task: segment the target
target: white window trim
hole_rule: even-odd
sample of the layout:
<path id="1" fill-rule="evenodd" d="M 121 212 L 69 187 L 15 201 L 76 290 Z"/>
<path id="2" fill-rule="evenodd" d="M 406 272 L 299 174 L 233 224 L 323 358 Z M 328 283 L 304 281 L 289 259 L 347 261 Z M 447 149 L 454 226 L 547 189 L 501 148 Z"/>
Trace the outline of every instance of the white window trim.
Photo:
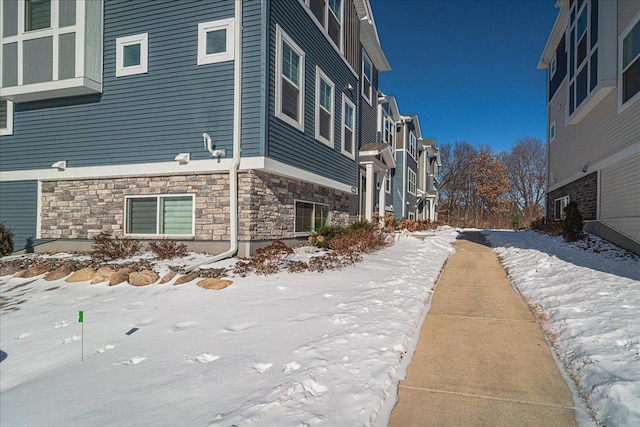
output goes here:
<path id="1" fill-rule="evenodd" d="M 129 237 L 144 238 L 174 238 L 195 237 L 195 213 L 196 203 L 194 194 L 188 194 L 182 193 L 180 194 L 149 194 L 127 195 L 124 196 L 124 206 L 123 210 L 124 214 L 124 225 L 123 227 L 124 235 Z M 192 219 L 191 224 L 192 228 L 190 234 L 163 234 L 159 233 L 151 234 L 127 233 L 128 214 L 127 207 L 127 202 L 129 199 L 150 198 L 156 198 L 156 200 L 166 197 L 187 197 L 188 195 L 192 200 L 192 210 L 191 215 Z M 159 211 L 157 208 L 156 216 L 156 232 L 160 226 L 159 215 Z"/>
<path id="2" fill-rule="evenodd" d="M 389 173 L 389 171 L 388 170 L 385 174 L 385 193 L 390 194 L 391 194 L 391 177 Z"/>
<path id="3" fill-rule="evenodd" d="M 131 36 L 116 38 L 116 77 L 128 76 L 138 74 L 144 74 L 148 72 L 148 33 L 139 34 Z M 126 67 L 124 65 L 124 46 L 136 45 L 134 44 L 140 44 L 140 64 L 138 65 Z"/>
<path id="4" fill-rule="evenodd" d="M 6 128 L 0 128 L 0 135 L 2 136 L 13 135 L 13 119 L 14 111 L 13 102 L 8 100 L 0 100 L 0 102 L 6 102 L 6 109 L 7 113 L 6 122 Z"/>
<path id="5" fill-rule="evenodd" d="M 556 120 L 555 120 L 551 123 L 549 131 L 549 136 L 550 142 L 552 142 L 556 139 L 557 135 L 557 129 Z"/>
<path id="6" fill-rule="evenodd" d="M 333 12 L 329 6 L 328 0 L 325 1 L 325 22 L 321 23 L 313 13 L 310 8 L 310 0 L 300 0 L 305 6 L 306 11 L 311 17 L 319 29 L 322 30 L 323 34 L 331 43 L 338 52 L 339 53 L 344 54 L 344 0 L 341 1 L 341 16 L 339 17 L 340 21 L 340 46 L 336 45 L 334 40 L 329 36 L 328 29 L 328 14 Z"/>
<path id="7" fill-rule="evenodd" d="M 384 113 L 383 124 L 383 130 L 382 128 L 383 136 L 383 142 L 387 143 L 395 154 L 396 144 L 395 121 L 391 117 Z M 386 130 L 387 132 L 386 126 L 388 122 L 389 126 L 390 143 L 386 140 Z"/>
<path id="8" fill-rule="evenodd" d="M 411 212 L 408 212 L 408 219 L 411 220 L 415 220 L 415 213 Z"/>
<path id="9" fill-rule="evenodd" d="M 334 127 L 335 123 L 335 85 L 331 79 L 316 65 L 316 80 L 315 103 L 315 138 L 319 141 L 333 148 L 334 144 L 334 137 L 335 131 Z M 320 83 L 321 79 L 328 83 L 332 90 L 331 108 L 330 135 L 328 140 L 320 134 L 320 110 L 325 108 L 320 105 Z"/>
<path id="10" fill-rule="evenodd" d="M 623 104 L 623 50 L 624 40 L 629 34 L 634 27 L 640 20 L 640 12 L 638 14 L 619 36 L 618 43 L 618 109 L 618 114 L 623 112 L 629 107 L 640 100 L 640 92 L 637 93 Z M 640 55 L 630 62 L 632 63 L 640 60 Z"/>
<path id="11" fill-rule="evenodd" d="M 413 132 L 409 132 L 409 153 L 414 160 L 416 159 L 417 147 L 417 139 Z"/>
<path id="12" fill-rule="evenodd" d="M 312 225 L 311 233 L 315 232 L 315 210 L 317 205 L 325 206 L 328 207 L 329 217 L 328 215 L 329 224 L 331 221 L 331 207 L 329 204 L 316 202 L 300 199 L 294 199 L 294 215 L 293 219 L 294 223 L 294 236 L 305 236 L 309 235 L 309 231 L 295 231 L 295 224 L 297 213 L 296 211 L 297 207 L 297 203 L 305 203 L 313 205 L 313 217 L 314 221 Z"/>
<path id="13" fill-rule="evenodd" d="M 276 47 L 275 92 L 275 116 L 301 131 L 304 132 L 305 84 L 305 53 L 282 29 L 278 24 L 276 27 Z M 283 41 L 287 43 L 291 49 L 295 51 L 300 57 L 300 67 L 301 71 L 299 89 L 298 114 L 301 120 L 297 121 L 282 112 L 282 85 L 281 81 L 282 75 L 282 45 Z"/>
<path id="14" fill-rule="evenodd" d="M 355 142 L 356 132 L 355 125 L 356 109 L 355 104 L 348 99 L 344 93 L 342 95 L 342 105 L 341 138 L 341 152 L 346 156 L 352 159 L 355 159 Z M 345 125 L 345 119 L 346 105 L 349 105 L 353 110 L 353 119 L 352 138 L 350 142 L 351 146 L 351 153 L 345 149 L 345 131 L 344 133 Z"/>
<path id="15" fill-rule="evenodd" d="M 201 23 L 198 24 L 198 51 L 197 64 L 202 65 L 233 60 L 234 60 L 234 42 L 235 38 L 234 23 L 234 17 L 220 20 Z M 209 31 L 226 30 L 226 51 L 213 54 L 206 54 L 206 36 Z"/>
<path id="16" fill-rule="evenodd" d="M 367 102 L 370 106 L 372 105 L 373 91 L 373 74 L 374 76 L 373 64 L 366 52 L 367 51 L 362 50 L 361 73 L 362 76 L 361 89 L 362 96 Z M 365 74 L 364 69 L 365 61 L 368 63 L 371 74 L 370 80 Z M 364 88 L 364 84 L 365 78 L 369 83 L 369 93 L 365 94 Z"/>
<path id="17" fill-rule="evenodd" d="M 408 168 L 407 187 L 407 192 L 412 195 L 416 195 L 417 178 L 416 174 L 412 169 Z M 413 191 L 410 190 L 413 185 Z"/>
<path id="18" fill-rule="evenodd" d="M 554 199 L 554 204 L 553 208 L 554 212 L 554 220 L 559 220 L 564 219 L 564 207 L 565 207 L 569 204 L 570 200 L 568 195 L 558 198 Z M 559 200 L 561 202 L 560 217 L 556 217 L 556 204 Z M 562 206 L 562 202 L 564 202 L 564 206 Z"/>
<path id="19" fill-rule="evenodd" d="M 550 72 L 550 80 L 554 78 L 557 68 L 557 52 L 556 52 L 551 60 L 549 68 Z"/>

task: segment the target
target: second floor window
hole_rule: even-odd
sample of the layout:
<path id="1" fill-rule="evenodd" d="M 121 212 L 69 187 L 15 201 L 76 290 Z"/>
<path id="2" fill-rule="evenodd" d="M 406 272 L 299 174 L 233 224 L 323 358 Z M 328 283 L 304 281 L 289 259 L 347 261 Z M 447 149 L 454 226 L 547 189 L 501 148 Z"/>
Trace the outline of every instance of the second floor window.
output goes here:
<path id="1" fill-rule="evenodd" d="M 308 5 L 311 11 L 321 25 L 338 48 L 342 51 L 342 0 L 308 0 Z"/>
<path id="2" fill-rule="evenodd" d="M 343 93 L 343 101 L 342 105 L 343 117 L 342 151 L 350 157 L 354 157 L 355 145 L 355 107 L 353 103 L 347 99 Z"/>
<path id="3" fill-rule="evenodd" d="M 316 138 L 322 142 L 332 146 L 333 142 L 333 120 L 334 112 L 333 103 L 334 85 L 322 71 L 317 66 L 316 71 Z"/>
<path id="4" fill-rule="evenodd" d="M 116 40 L 116 77 L 138 74 L 143 74 L 148 72 L 148 33 L 118 38 Z"/>
<path id="5" fill-rule="evenodd" d="M 416 193 L 416 174 L 413 170 L 409 169 L 408 170 L 408 187 L 407 189 L 410 194 L 415 195 Z"/>
<path id="6" fill-rule="evenodd" d="M 622 77 L 622 105 L 640 93 L 640 17 L 633 26 L 629 32 L 623 36 L 622 47 L 622 65 L 621 69 Z"/>
<path id="7" fill-rule="evenodd" d="M 411 132 L 409 133 L 410 137 L 410 141 L 409 152 L 413 158 L 416 158 L 416 151 L 417 143 L 415 135 Z"/>
<path id="8" fill-rule="evenodd" d="M 390 117 L 386 116 L 384 118 L 384 142 L 388 144 L 395 151 L 395 127 L 393 122 Z"/>
<path id="9" fill-rule="evenodd" d="M 32 31 L 51 27 L 51 0 L 25 0 L 25 31 Z"/>
<path id="10" fill-rule="evenodd" d="M 372 98 L 372 93 L 373 69 L 372 64 L 370 60 L 364 51 L 362 53 L 362 95 L 367 101 L 371 106 Z"/>
<path id="11" fill-rule="evenodd" d="M 304 130 L 304 58 L 304 52 L 278 26 L 276 32 L 277 43 L 276 76 L 276 96 L 275 115 L 295 127 L 302 131 Z"/>

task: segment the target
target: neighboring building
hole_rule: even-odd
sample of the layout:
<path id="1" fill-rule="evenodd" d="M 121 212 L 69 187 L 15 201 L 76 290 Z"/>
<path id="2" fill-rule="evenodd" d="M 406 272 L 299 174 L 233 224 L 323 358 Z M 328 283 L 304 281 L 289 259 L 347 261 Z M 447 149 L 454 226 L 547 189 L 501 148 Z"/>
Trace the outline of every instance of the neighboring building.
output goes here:
<path id="1" fill-rule="evenodd" d="M 547 69 L 548 77 L 547 111 L 548 127 L 547 218 L 561 219 L 564 207 L 571 201 L 576 201 L 585 221 L 585 230 L 601 236 L 636 252 L 640 252 L 640 2 L 608 0 L 557 0 L 559 13 L 537 67 Z"/>
<path id="2" fill-rule="evenodd" d="M 27 0 L 1 2 L 1 65 L 0 220 L 14 231 L 16 249 L 58 250 L 88 247 L 93 237 L 104 229 L 112 229 L 115 235 L 143 239 L 173 239 L 190 242 L 191 248 L 217 252 L 228 250 L 245 256 L 272 239 L 296 240 L 328 222 L 345 224 L 362 216 L 358 193 L 373 194 L 373 182 L 385 175 L 391 161 L 384 146 L 371 150 L 366 146 L 376 142 L 377 74 L 390 68 L 382 50 L 368 0 L 228 1 L 75 1 Z"/>
<path id="3" fill-rule="evenodd" d="M 419 149 L 418 158 L 417 215 L 417 219 L 433 221 L 438 221 L 437 212 L 438 202 L 439 198 L 438 193 L 438 184 L 439 168 L 441 164 L 440 154 L 434 138 L 417 140 Z"/>
<path id="4" fill-rule="evenodd" d="M 401 115 L 396 127 L 396 166 L 394 171 L 392 171 L 393 186 L 393 213 L 396 218 L 400 218 L 417 219 L 418 209 L 418 194 L 417 190 L 418 174 L 418 140 L 422 138 L 418 116 L 414 114 L 410 115 Z"/>

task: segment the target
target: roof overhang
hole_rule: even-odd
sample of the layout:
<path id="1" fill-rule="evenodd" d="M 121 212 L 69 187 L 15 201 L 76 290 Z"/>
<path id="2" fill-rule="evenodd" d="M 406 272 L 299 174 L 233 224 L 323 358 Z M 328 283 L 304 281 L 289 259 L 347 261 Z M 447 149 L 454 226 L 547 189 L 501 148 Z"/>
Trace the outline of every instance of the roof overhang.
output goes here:
<path id="1" fill-rule="evenodd" d="M 355 9 L 360 20 L 360 40 L 363 46 L 377 70 L 382 72 L 391 70 L 391 67 L 382 49 L 379 39 L 374 19 L 369 0 L 354 0 Z"/>
<path id="2" fill-rule="evenodd" d="M 401 115 L 400 114 L 398 105 L 395 97 L 390 95 L 383 95 L 383 96 L 379 98 L 379 103 L 385 103 L 389 104 L 389 106 L 388 110 L 390 110 L 390 114 L 393 120 L 397 121 L 400 120 Z"/>
<path id="3" fill-rule="evenodd" d="M 395 158 L 389 145 L 385 143 L 369 143 L 361 146 L 359 152 L 359 160 L 360 164 L 371 163 L 369 162 L 380 161 L 384 164 L 384 169 L 388 169 L 395 168 L 396 166 Z"/>
<path id="4" fill-rule="evenodd" d="M 569 5 L 567 0 L 556 0 L 555 7 L 560 9 L 557 16 L 541 56 L 537 65 L 537 69 L 546 69 L 550 63 L 555 53 L 557 47 L 565 32 L 568 22 Z"/>

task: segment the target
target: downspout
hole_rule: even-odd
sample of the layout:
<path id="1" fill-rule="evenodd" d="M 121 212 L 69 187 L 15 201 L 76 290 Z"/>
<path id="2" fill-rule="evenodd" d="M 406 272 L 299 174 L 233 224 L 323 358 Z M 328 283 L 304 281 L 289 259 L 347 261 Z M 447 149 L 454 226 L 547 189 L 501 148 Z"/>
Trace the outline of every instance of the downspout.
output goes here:
<path id="1" fill-rule="evenodd" d="M 238 171 L 241 159 L 241 121 L 242 117 L 241 112 L 241 93 L 242 85 L 241 81 L 242 73 L 242 0 L 235 0 L 235 14 L 234 37 L 235 42 L 234 63 L 234 109 L 233 132 L 233 153 L 232 162 L 229 169 L 230 217 L 230 245 L 228 250 L 222 253 L 198 263 L 185 268 L 183 272 L 187 273 L 192 271 L 203 265 L 209 264 L 236 255 L 238 247 Z"/>

